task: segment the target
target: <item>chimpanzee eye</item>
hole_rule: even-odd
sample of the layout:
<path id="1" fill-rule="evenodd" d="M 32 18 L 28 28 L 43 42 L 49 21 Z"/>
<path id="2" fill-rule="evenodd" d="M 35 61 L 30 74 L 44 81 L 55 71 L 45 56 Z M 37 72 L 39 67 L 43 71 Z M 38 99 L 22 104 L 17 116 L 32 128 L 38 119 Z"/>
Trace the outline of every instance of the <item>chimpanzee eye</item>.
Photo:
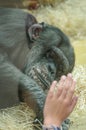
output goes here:
<path id="1" fill-rule="evenodd" d="M 46 55 L 46 58 L 49 58 L 50 56 L 50 54 L 48 52 Z"/>
<path id="2" fill-rule="evenodd" d="M 49 50 L 46 55 L 46 58 L 53 58 L 54 54 L 55 53 L 51 50 Z"/>

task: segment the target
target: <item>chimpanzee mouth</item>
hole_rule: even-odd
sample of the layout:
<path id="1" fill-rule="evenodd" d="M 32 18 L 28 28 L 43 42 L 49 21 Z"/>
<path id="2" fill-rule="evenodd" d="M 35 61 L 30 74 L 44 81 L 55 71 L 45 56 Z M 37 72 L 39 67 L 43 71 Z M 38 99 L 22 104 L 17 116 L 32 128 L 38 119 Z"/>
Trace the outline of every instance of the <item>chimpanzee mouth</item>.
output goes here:
<path id="1" fill-rule="evenodd" d="M 49 80 L 51 80 L 48 76 L 47 72 L 45 70 L 41 69 L 37 66 L 33 66 L 28 75 L 33 79 L 34 79 L 37 84 L 41 87 L 42 87 L 43 90 L 49 89 L 49 88 L 51 81 Z"/>
<path id="2" fill-rule="evenodd" d="M 35 80 L 35 81 L 44 91 L 49 89 L 50 85 L 54 79 L 55 78 L 55 74 L 51 74 L 47 67 L 46 68 L 46 63 L 45 62 L 41 62 L 41 63 L 42 64 L 38 63 L 31 67 L 31 68 L 27 75 L 31 77 L 31 78 Z"/>

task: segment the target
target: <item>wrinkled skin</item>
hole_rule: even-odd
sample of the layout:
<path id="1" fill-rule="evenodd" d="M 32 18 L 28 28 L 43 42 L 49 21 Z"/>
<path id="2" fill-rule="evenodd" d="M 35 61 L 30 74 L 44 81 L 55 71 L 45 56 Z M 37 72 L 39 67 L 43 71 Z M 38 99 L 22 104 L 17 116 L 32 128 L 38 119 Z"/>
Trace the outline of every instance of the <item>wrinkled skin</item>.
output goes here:
<path id="1" fill-rule="evenodd" d="M 39 117 L 42 117 L 42 113 L 47 90 L 48 90 L 51 83 L 54 79 L 59 80 L 60 76 L 62 75 L 72 71 L 73 67 L 74 67 L 75 59 L 73 47 L 71 45 L 69 40 L 65 34 L 59 29 L 50 25 L 43 23 L 38 23 L 34 16 L 33 16 L 22 11 L 18 9 L 10 9 L 0 8 L 0 108 L 4 108 L 19 103 L 19 101 L 23 101 L 27 103 L 31 108 L 35 110 Z"/>

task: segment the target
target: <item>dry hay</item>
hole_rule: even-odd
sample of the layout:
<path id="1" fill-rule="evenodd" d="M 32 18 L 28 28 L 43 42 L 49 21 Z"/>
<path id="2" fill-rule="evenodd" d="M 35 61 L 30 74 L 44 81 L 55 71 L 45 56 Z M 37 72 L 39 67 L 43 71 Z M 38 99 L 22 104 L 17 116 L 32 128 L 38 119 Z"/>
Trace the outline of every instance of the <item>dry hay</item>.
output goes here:
<path id="1" fill-rule="evenodd" d="M 23 6 L 29 8 L 27 9 L 37 9 L 39 7 L 45 6 L 49 6 L 54 7 L 56 3 L 57 4 L 58 2 L 58 4 L 64 1 L 65 0 L 22 0 L 22 2 Z M 32 8 L 30 8 L 30 7 L 31 7 Z"/>
<path id="2" fill-rule="evenodd" d="M 34 14 L 40 22 L 44 21 L 52 25 L 54 25 L 60 28 L 69 36 L 74 40 L 78 39 L 79 40 L 86 39 L 86 16 L 85 18 L 86 12 L 86 0 L 81 1 L 77 0 L 65 0 L 65 1 L 58 4 L 58 1 L 54 8 L 50 7 L 52 6 L 42 7 L 37 10 L 33 11 L 32 10 L 32 14 Z"/>
<path id="3" fill-rule="evenodd" d="M 35 119 L 35 114 L 29 107 L 28 108 L 26 104 L 20 104 L 19 106 L 15 106 L 10 108 L 4 109 L 0 111 L 0 130 L 26 130 L 30 129 L 28 130 L 33 130 L 33 122 L 32 124 L 34 117 Z"/>
<path id="4" fill-rule="evenodd" d="M 65 0 L 38 0 L 39 4 L 44 6 L 48 5 L 55 6 L 56 3 L 59 3 Z"/>
<path id="5" fill-rule="evenodd" d="M 78 66 L 76 67 L 75 68 L 73 73 L 75 80 L 76 78 L 77 83 L 76 90 L 76 92 L 79 98 L 78 101 L 77 105 L 75 109 L 71 115 L 70 117 L 71 121 L 70 130 L 85 130 L 86 128 L 86 66 Z"/>

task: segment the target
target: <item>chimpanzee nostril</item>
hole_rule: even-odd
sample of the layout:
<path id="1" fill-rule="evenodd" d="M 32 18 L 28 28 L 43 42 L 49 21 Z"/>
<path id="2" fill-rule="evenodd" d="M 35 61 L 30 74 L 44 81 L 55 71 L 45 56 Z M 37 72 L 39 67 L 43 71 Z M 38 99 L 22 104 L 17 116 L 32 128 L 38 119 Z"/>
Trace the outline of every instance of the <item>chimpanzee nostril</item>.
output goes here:
<path id="1" fill-rule="evenodd" d="M 50 72 L 52 76 L 55 72 L 54 71 L 54 66 L 52 65 L 48 65 L 48 67 L 47 67 L 49 72 Z"/>

